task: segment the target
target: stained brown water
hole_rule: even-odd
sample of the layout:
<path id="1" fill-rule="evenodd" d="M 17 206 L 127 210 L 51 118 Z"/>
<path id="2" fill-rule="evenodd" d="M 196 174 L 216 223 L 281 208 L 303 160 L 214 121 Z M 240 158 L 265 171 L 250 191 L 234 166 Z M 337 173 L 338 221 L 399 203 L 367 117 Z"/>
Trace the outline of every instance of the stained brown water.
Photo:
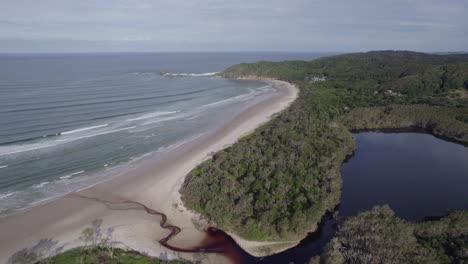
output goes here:
<path id="1" fill-rule="evenodd" d="M 161 227 L 171 231 L 169 235 L 159 240 L 159 243 L 163 246 L 169 249 L 177 252 L 196 253 L 216 253 L 224 255 L 234 263 L 242 263 L 249 262 L 246 254 L 235 242 L 230 236 L 221 230 L 210 226 L 206 231 L 206 236 L 200 244 L 189 248 L 182 248 L 170 245 L 169 241 L 181 232 L 180 228 L 174 225 L 169 224 L 165 214 L 150 208 L 141 203 L 133 201 L 125 201 L 120 204 L 127 204 L 141 207 L 149 214 L 158 216 L 162 219 L 159 222 Z"/>
<path id="2" fill-rule="evenodd" d="M 120 201 L 111 201 L 95 197 L 86 196 L 78 193 L 72 195 L 85 199 L 101 203 L 111 210 L 120 210 L 124 211 L 137 210 L 144 210 L 149 214 L 158 217 L 160 227 L 170 231 L 169 235 L 159 240 L 159 243 L 163 246 L 169 249 L 177 252 L 194 253 L 215 253 L 223 255 L 233 263 L 253 263 L 257 262 L 255 257 L 250 256 L 250 255 L 237 245 L 233 238 L 221 230 L 214 227 L 208 227 L 205 231 L 205 238 L 197 245 L 190 247 L 183 248 L 171 245 L 169 241 L 181 232 L 181 228 L 171 224 L 168 221 L 167 215 L 149 207 L 142 203 L 128 200 Z"/>
<path id="3" fill-rule="evenodd" d="M 271 263 L 307 263 L 311 256 L 320 254 L 324 245 L 331 239 L 335 231 L 336 222 L 331 214 L 327 214 L 324 218 L 317 231 L 310 234 L 296 246 L 280 253 L 269 256 L 259 258 L 251 255 L 241 248 L 230 235 L 223 231 L 214 227 L 208 227 L 205 231 L 205 237 L 199 244 L 183 248 L 171 245 L 169 242 L 181 232 L 181 228 L 177 226 L 170 224 L 167 217 L 164 213 L 153 209 L 140 202 L 126 200 L 122 201 L 110 201 L 99 198 L 91 197 L 76 193 L 74 195 L 85 199 L 95 201 L 105 205 L 109 210 L 122 210 L 126 211 L 133 210 L 144 210 L 149 214 L 158 217 L 160 227 L 170 231 L 169 235 L 159 240 L 160 245 L 177 252 L 192 253 L 214 253 L 223 255 L 233 263 L 260 263 L 264 264 Z"/>

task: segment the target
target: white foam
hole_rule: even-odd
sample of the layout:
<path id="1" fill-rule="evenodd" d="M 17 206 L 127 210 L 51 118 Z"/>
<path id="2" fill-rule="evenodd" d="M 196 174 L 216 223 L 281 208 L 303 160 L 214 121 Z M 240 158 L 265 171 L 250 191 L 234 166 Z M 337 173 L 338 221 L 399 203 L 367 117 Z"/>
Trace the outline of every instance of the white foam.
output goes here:
<path id="1" fill-rule="evenodd" d="M 3 199 L 10 196 L 14 194 L 16 192 L 11 192 L 0 196 L 0 199 Z"/>
<path id="2" fill-rule="evenodd" d="M 72 177 L 72 176 L 84 173 L 86 171 L 79 171 L 77 172 L 76 172 L 60 177 L 60 179 L 66 179 Z"/>
<path id="3" fill-rule="evenodd" d="M 170 120 L 177 119 L 181 117 L 183 117 L 179 115 L 179 116 L 170 117 L 166 118 L 164 118 L 154 121 L 144 123 L 141 125 L 146 125 L 159 123 Z"/>
<path id="4" fill-rule="evenodd" d="M 0 156 L 7 155 L 9 155 L 23 152 L 28 151 L 40 149 L 49 147 L 54 146 L 54 144 L 48 143 L 33 143 L 33 144 L 11 146 L 8 146 L 0 147 Z"/>
<path id="5" fill-rule="evenodd" d="M 255 96 L 259 94 L 259 90 L 263 91 L 264 92 L 269 91 L 271 87 L 271 85 L 266 85 L 256 90 L 249 88 L 249 92 L 244 94 L 238 95 L 230 98 L 215 102 L 211 103 L 201 106 L 202 107 L 211 107 L 220 105 L 228 103 L 235 101 L 244 101 L 249 100 L 255 98 Z"/>
<path id="6" fill-rule="evenodd" d="M 251 99 L 254 97 L 249 95 L 251 93 L 247 94 L 240 95 L 230 98 L 223 100 L 208 104 L 201 106 L 204 107 L 211 107 L 220 105 L 224 104 L 237 100 L 246 100 Z"/>
<path id="7" fill-rule="evenodd" d="M 115 177 L 129 171 L 140 159 L 147 157 L 145 153 L 144 155 L 133 158 L 133 160 L 119 164 L 120 163 L 110 162 L 105 164 L 103 170 L 95 173 L 86 173 L 79 177 L 74 177 L 66 179 L 59 179 L 48 183 L 42 182 L 39 184 L 31 186 L 30 188 L 12 193 L 0 193 L 0 199 L 14 195 L 11 199 L 13 201 L 0 200 L 0 217 L 4 215 L 4 211 L 8 212 L 6 215 L 20 212 L 38 205 L 46 203 L 69 193 L 89 188 L 112 177 Z M 75 172 L 76 175 L 79 172 Z"/>
<path id="8" fill-rule="evenodd" d="M 24 145 L 20 145 L 8 146 L 0 147 L 0 156 L 15 154 L 23 152 L 51 147 L 66 143 L 72 142 L 81 139 L 102 135 L 118 132 L 135 128 L 135 126 L 130 126 L 132 127 L 127 127 L 119 129 L 108 131 L 103 132 L 90 135 L 82 136 L 80 137 L 59 139 L 51 141 L 28 144 Z"/>
<path id="9" fill-rule="evenodd" d="M 184 119 L 186 121 L 193 120 L 198 118 L 203 114 L 201 113 L 198 113 L 191 115 Z"/>
<path id="10" fill-rule="evenodd" d="M 163 76 L 178 77 L 208 77 L 217 75 L 220 72 L 209 72 L 207 73 L 162 73 Z"/>
<path id="11" fill-rule="evenodd" d="M 132 127 L 127 127 L 113 130 L 99 133 L 90 135 L 88 135 L 76 138 L 69 139 L 65 139 L 57 140 L 58 141 L 62 141 L 70 142 L 75 141 L 81 139 L 93 137 L 101 135 L 103 135 L 118 132 L 127 130 L 135 128 L 137 126 L 130 126 Z"/>
<path id="12" fill-rule="evenodd" d="M 7 168 L 9 166 L 7 165 L 2 165 L 1 167 L 0 165 L 0 169 Z"/>
<path id="13" fill-rule="evenodd" d="M 33 188 L 40 188 L 50 183 L 50 182 L 45 181 L 47 182 L 42 182 L 36 185 L 33 185 Z"/>
<path id="14" fill-rule="evenodd" d="M 53 196 L 52 197 L 48 197 L 44 199 L 32 202 L 26 207 L 21 209 L 24 209 L 22 210 L 27 209 L 33 207 L 37 205 L 42 204 L 50 200 L 56 199 L 57 198 L 63 196 L 63 194 L 59 195 Z"/>
<path id="15" fill-rule="evenodd" d="M 128 119 L 125 121 L 135 121 L 145 119 L 152 118 L 165 115 L 168 115 L 180 112 L 181 111 L 171 111 L 167 112 L 158 112 L 147 114 L 144 115 L 136 118 Z"/>
<path id="16" fill-rule="evenodd" d="M 162 149 L 164 150 L 172 150 L 177 148 L 185 144 L 201 137 L 204 133 L 200 133 L 200 134 L 194 136 L 178 142 L 165 148 Z"/>
<path id="17" fill-rule="evenodd" d="M 73 134 L 74 133 L 85 131 L 98 128 L 105 127 L 109 125 L 107 124 L 102 124 L 104 125 L 99 125 L 90 127 L 82 128 L 78 129 L 65 132 L 61 133 L 61 135 Z"/>

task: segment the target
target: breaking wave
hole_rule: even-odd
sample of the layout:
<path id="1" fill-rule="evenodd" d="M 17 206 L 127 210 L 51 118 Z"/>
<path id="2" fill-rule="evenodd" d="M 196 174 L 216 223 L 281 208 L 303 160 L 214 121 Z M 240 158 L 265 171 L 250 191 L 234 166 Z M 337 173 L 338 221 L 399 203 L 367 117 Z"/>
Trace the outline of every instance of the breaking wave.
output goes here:
<path id="1" fill-rule="evenodd" d="M 126 119 L 126 121 L 137 121 L 139 120 L 152 118 L 160 116 L 168 115 L 176 113 L 178 113 L 181 111 L 170 111 L 166 112 L 157 112 L 146 114 L 136 118 Z"/>
<path id="2" fill-rule="evenodd" d="M 50 183 L 51 182 L 45 181 L 47 182 L 42 182 L 38 184 L 31 186 L 34 188 L 41 188 Z"/>
<path id="3" fill-rule="evenodd" d="M 62 135 L 72 134 L 74 133 L 81 132 L 93 129 L 95 129 L 108 126 L 108 124 L 102 124 L 104 125 L 99 125 L 90 127 L 82 128 L 78 129 L 65 132 L 59 134 Z"/>
<path id="4" fill-rule="evenodd" d="M 14 192 L 10 192 L 5 194 L 0 195 L 0 199 L 3 199 L 8 197 L 16 193 Z"/>
<path id="5" fill-rule="evenodd" d="M 67 179 L 72 177 L 72 176 L 84 173 L 86 171 L 80 171 L 76 172 L 63 176 L 60 177 L 60 179 Z"/>
<path id="6" fill-rule="evenodd" d="M 205 133 L 200 133 L 190 137 L 182 139 L 172 144 L 160 147 L 156 150 L 141 155 L 137 157 L 130 157 L 127 162 L 123 162 L 115 164 L 111 167 L 107 163 L 102 165 L 105 170 L 103 171 L 88 172 L 83 170 L 74 172 L 54 179 L 44 180 L 32 185 L 26 189 L 22 190 L 12 191 L 4 193 L 0 193 L 0 200 L 2 200 L 2 206 L 0 206 L 0 214 L 7 214 L 12 213 L 33 207 L 47 202 L 60 197 L 69 193 L 74 192 L 91 187 L 101 182 L 113 177 L 129 171 L 130 169 L 134 168 L 134 164 L 148 158 L 157 153 L 169 151 L 176 149 L 185 144 L 200 138 Z M 73 177 L 79 175 L 79 177 Z"/>
<path id="7" fill-rule="evenodd" d="M 170 85 L 176 80 L 167 80 L 169 85 L 162 87 L 153 86 L 151 89 L 164 89 L 164 95 L 148 96 L 137 95 L 143 100 L 148 97 L 159 99 L 145 104 L 145 108 L 140 109 L 141 101 L 134 101 L 125 107 L 125 111 L 115 112 L 114 108 L 102 113 L 103 118 L 96 119 L 95 112 L 71 111 L 66 114 L 85 120 L 79 124 L 59 123 L 54 116 L 46 116 L 48 122 L 57 124 L 53 127 L 46 127 L 39 131 L 32 131 L 22 127 L 13 127 L 16 120 L 11 115 L 9 129 L 24 129 L 26 139 L 20 142 L 0 144 L 0 174 L 11 175 L 4 182 L 0 194 L 1 203 L 0 214 L 13 212 L 34 206 L 71 192 L 86 188 L 120 174 L 130 165 L 134 167 L 134 162 L 152 154 L 173 150 L 202 136 L 215 120 L 223 120 L 224 114 L 240 109 L 237 105 L 263 94 L 269 89 L 257 83 L 254 89 L 249 85 L 236 87 L 237 84 L 225 83 L 205 86 L 206 80 L 198 79 L 204 85 L 184 88 L 184 92 L 179 92 Z M 164 76 L 199 77 L 215 76 L 217 72 L 209 73 L 169 73 Z M 16 172 L 23 177 L 21 186 L 13 181 Z M 21 137 L 4 137 L 5 141 Z M 180 80 L 184 82 L 191 83 L 198 80 Z M 166 100 L 172 96 L 177 96 L 172 100 Z M 216 78 L 212 82 L 219 82 Z"/>
<path id="8" fill-rule="evenodd" d="M 172 73 L 162 72 L 161 74 L 162 76 L 175 77 L 211 77 L 215 76 L 221 72 L 217 72 L 199 73 Z"/>
<path id="9" fill-rule="evenodd" d="M 0 146 L 0 157 L 2 156 L 16 154 L 29 151 L 52 147 L 66 143 L 73 142 L 79 140 L 107 134 L 119 132 L 135 128 L 137 126 L 133 126 L 129 127 L 121 128 L 113 130 L 106 131 L 94 134 L 81 136 L 77 137 L 68 137 L 61 139 L 52 140 L 32 143 L 19 145 L 12 145 Z M 80 131 L 73 132 L 76 133 L 85 131 L 84 130 Z M 91 129 L 86 129 L 89 130 Z M 68 133 L 71 134 L 73 133 Z"/>

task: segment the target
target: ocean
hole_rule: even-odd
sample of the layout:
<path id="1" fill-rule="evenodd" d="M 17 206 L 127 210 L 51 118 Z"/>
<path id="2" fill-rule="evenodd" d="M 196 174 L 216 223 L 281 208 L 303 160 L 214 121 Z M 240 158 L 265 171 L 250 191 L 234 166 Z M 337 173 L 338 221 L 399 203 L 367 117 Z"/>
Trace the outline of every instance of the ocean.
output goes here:
<path id="1" fill-rule="evenodd" d="M 264 60 L 309 60 L 329 54 L 305 53 L 251 53 L 139 53 L 117 54 L 24 54 L 0 55 L 0 214 L 7 214 L 42 203 L 48 200 L 92 185 L 116 175 L 137 161 L 179 146 L 198 137 L 216 126 L 223 119 L 251 101 L 275 91 L 263 82 L 253 81 L 227 80 L 210 76 L 236 63 Z M 161 72 L 180 74 L 176 77 L 162 76 Z"/>

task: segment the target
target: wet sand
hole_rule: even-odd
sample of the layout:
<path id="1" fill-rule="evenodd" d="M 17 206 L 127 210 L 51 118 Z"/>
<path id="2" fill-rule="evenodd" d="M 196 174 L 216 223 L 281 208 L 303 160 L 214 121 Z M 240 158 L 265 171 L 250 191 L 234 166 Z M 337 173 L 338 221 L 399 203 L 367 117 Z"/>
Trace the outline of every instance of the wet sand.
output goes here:
<path id="1" fill-rule="evenodd" d="M 272 115 L 286 108 L 298 96 L 298 90 L 291 84 L 274 80 L 265 80 L 273 85 L 277 92 L 264 98 L 260 101 L 228 119 L 216 129 L 178 147 L 149 159 L 142 161 L 133 168 L 109 180 L 78 192 L 69 194 L 45 204 L 34 207 L 20 213 L 0 218 L 0 263 L 6 263 L 12 254 L 22 249 L 35 247 L 40 248 L 46 256 L 85 244 L 80 238 L 82 230 L 93 225 L 95 229 L 100 231 L 102 237 L 107 237 L 119 247 L 130 248 L 157 257 L 166 259 L 181 258 L 194 261 L 201 260 L 205 263 L 219 263 L 228 259 L 221 254 L 200 253 L 207 245 L 207 226 L 198 215 L 185 209 L 182 204 L 178 191 L 186 175 L 196 166 L 210 157 L 210 154 L 225 148 L 270 119 Z M 259 255 L 259 248 L 270 243 L 253 243 L 234 237 L 241 247 L 250 253 Z M 162 223 L 162 214 L 167 217 L 167 222 Z M 297 243 L 293 241 L 284 246 L 290 247 Z M 176 252 L 180 249 L 188 249 L 184 252 Z M 174 236 L 175 227 L 179 229 Z"/>

